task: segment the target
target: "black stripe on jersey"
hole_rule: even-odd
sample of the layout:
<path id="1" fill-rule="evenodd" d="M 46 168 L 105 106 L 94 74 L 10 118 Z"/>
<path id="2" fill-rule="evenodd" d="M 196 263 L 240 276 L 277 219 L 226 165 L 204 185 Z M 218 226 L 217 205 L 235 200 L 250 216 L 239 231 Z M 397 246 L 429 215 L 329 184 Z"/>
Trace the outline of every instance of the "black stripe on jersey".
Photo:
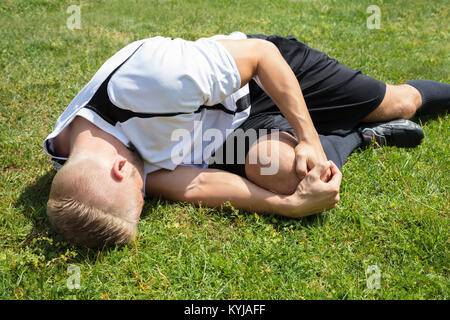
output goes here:
<path id="1" fill-rule="evenodd" d="M 104 120 L 114 126 L 118 122 L 122 123 L 134 117 L 141 118 L 166 117 L 171 117 L 183 114 L 190 114 L 193 112 L 182 112 L 160 113 L 142 113 L 120 108 L 114 105 L 109 98 L 107 91 L 107 86 L 113 74 L 126 62 L 127 62 L 140 47 L 140 45 L 135 51 L 106 78 L 94 95 L 85 107 L 95 112 Z M 236 101 L 237 109 L 235 112 L 228 109 L 220 103 L 212 106 L 201 105 L 194 113 L 199 113 L 204 109 L 215 110 L 219 110 L 233 115 L 246 109 L 250 106 L 250 96 L 249 94 Z"/>
<path id="2" fill-rule="evenodd" d="M 250 95 L 251 94 L 248 94 L 238 99 L 236 102 L 237 109 L 236 112 L 240 112 L 243 111 L 249 107 L 251 102 Z"/>
<path id="3" fill-rule="evenodd" d="M 53 155 L 55 154 L 54 150 L 52 149 L 50 144 L 50 140 L 46 140 L 46 147 L 48 152 L 52 155 Z M 54 158 L 53 156 L 51 158 L 51 160 L 61 165 L 64 165 L 66 161 L 66 160 Z"/>
<path id="4" fill-rule="evenodd" d="M 51 160 L 60 164 L 60 165 L 64 165 L 66 161 L 67 160 L 61 159 L 57 159 L 52 157 Z"/>

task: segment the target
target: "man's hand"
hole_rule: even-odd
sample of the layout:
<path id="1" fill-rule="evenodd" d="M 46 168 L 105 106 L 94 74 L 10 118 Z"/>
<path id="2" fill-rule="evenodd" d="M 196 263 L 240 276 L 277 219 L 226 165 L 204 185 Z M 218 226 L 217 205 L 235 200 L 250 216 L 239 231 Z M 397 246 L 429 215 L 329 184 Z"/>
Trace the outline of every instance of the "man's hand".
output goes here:
<path id="1" fill-rule="evenodd" d="M 333 208 L 340 199 L 339 196 L 339 189 L 342 178 L 342 174 L 334 163 L 330 161 L 320 162 L 314 166 L 314 168 L 308 172 L 300 183 L 296 191 L 286 199 L 288 204 L 285 208 L 285 215 L 289 217 L 294 218 L 305 216 L 321 212 Z M 326 182 L 321 179 L 329 169 L 331 172 L 331 178 Z"/>
<path id="2" fill-rule="evenodd" d="M 312 143 L 304 141 L 300 141 L 300 143 L 295 147 L 296 163 L 296 172 L 300 180 L 301 180 L 306 176 L 308 172 L 314 168 L 318 163 L 327 161 L 327 159 L 319 139 L 318 138 L 316 143 Z M 321 177 L 322 181 L 328 181 L 331 175 L 331 171 L 329 169 L 324 171 Z"/>

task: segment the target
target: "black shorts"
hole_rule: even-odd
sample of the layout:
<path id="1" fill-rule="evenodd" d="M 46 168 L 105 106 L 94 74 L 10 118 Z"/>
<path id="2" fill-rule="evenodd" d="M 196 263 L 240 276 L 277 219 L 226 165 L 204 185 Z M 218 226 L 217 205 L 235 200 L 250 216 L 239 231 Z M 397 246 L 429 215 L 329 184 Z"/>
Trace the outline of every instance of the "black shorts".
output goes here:
<path id="1" fill-rule="evenodd" d="M 270 41 L 276 45 L 298 79 L 305 101 L 317 132 L 324 135 L 339 135 L 344 136 L 356 129 L 363 119 L 382 103 L 386 91 L 386 84 L 363 74 L 360 70 L 347 67 L 341 64 L 336 60 L 317 50 L 311 48 L 291 36 L 285 38 L 280 36 L 248 35 L 248 38 L 260 38 Z M 251 109 L 250 116 L 239 128 L 245 131 L 251 128 L 259 132 L 259 129 L 276 130 L 288 132 L 295 136 L 294 131 L 277 106 L 253 80 L 249 84 L 250 89 Z M 208 167 L 217 168 L 235 173 L 245 177 L 245 164 L 242 164 L 242 159 L 235 159 L 234 164 L 213 164 Z M 226 155 L 226 142 L 223 147 L 221 154 Z M 250 143 L 246 143 L 245 155 L 248 151 Z M 231 135 L 228 139 L 237 139 Z M 224 158 L 221 163 L 226 163 Z"/>
<path id="2" fill-rule="evenodd" d="M 341 64 L 327 55 L 300 42 L 292 36 L 284 37 L 277 36 L 249 35 L 249 38 L 261 38 L 270 41 L 276 45 L 298 79 L 306 104 L 317 131 L 323 134 L 344 134 L 352 130 L 369 114 L 380 105 L 384 97 L 387 84 L 363 74 L 360 69 L 352 69 Z M 277 106 L 255 82 L 251 81 L 249 85 L 252 105 L 251 116 L 256 114 L 270 112 L 280 113 Z"/>

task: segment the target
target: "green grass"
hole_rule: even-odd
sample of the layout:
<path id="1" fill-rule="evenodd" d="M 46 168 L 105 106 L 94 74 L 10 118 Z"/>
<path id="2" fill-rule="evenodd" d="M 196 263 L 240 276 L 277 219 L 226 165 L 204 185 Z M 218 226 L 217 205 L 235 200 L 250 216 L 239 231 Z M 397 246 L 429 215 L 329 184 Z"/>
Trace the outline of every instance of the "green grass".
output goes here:
<path id="1" fill-rule="evenodd" d="M 446 0 L 275 1 L 96 1 L 0 0 L 0 7 L 0 248 L 0 299 L 328 299 L 450 299 L 449 262 L 449 137 L 450 119 L 447 114 L 421 121 L 427 138 L 418 148 L 411 150 L 387 148 L 354 153 L 344 168 L 340 202 L 335 209 L 310 218 L 291 220 L 239 211 L 223 212 L 185 204 L 153 200 L 146 204 L 139 227 L 140 232 L 136 242 L 128 247 L 94 251 L 73 247 L 61 241 L 50 229 L 45 211 L 51 181 L 55 173 L 40 145 L 59 115 L 105 60 L 123 46 L 134 40 L 159 35 L 191 39 L 239 30 L 249 33 L 290 34 L 346 64 L 381 80 L 396 84 L 415 77 L 450 82 L 449 6 Z M 81 2 L 81 29 L 71 31 L 66 26 L 67 6 Z M 381 30 L 369 30 L 366 26 L 367 6 L 377 4 L 381 10 Z M 381 289 L 367 289 L 365 271 L 371 265 L 377 265 L 381 272 Z M 69 290 L 66 285 L 70 264 L 79 265 L 81 273 L 81 290 Z"/>

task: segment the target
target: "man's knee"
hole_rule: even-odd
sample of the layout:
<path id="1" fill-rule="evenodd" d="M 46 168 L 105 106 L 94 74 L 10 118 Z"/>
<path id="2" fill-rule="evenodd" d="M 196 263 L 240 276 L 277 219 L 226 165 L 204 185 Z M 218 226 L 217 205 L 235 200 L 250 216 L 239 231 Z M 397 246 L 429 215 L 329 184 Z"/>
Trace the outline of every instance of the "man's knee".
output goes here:
<path id="1" fill-rule="evenodd" d="M 401 118 L 405 119 L 409 119 L 413 117 L 417 109 L 417 107 L 414 101 L 414 97 L 413 96 L 409 96 L 407 95 L 400 99 L 397 103 L 397 109 Z"/>
<path id="2" fill-rule="evenodd" d="M 272 175 L 261 175 L 260 170 L 261 166 L 257 165 L 246 165 L 246 174 L 248 179 L 263 188 L 271 191 L 278 194 L 287 195 L 294 193 L 295 190 L 300 182 L 298 178 L 295 174 L 280 171 L 276 174 Z"/>
<path id="3" fill-rule="evenodd" d="M 398 91 L 396 102 L 397 108 L 400 114 L 400 118 L 409 119 L 413 117 L 417 110 L 420 106 L 422 102 L 421 96 L 418 90 L 411 86 L 406 84 L 402 84 L 395 87 Z"/>
<path id="4" fill-rule="evenodd" d="M 294 148 L 296 144 L 295 138 L 281 131 L 279 139 L 274 139 L 270 136 L 265 140 L 260 140 L 251 147 L 247 155 L 245 167 L 246 175 L 249 180 L 266 189 L 279 194 L 292 194 L 295 190 L 300 182 L 295 170 L 295 155 Z M 257 159 L 252 161 L 250 159 Z"/>

